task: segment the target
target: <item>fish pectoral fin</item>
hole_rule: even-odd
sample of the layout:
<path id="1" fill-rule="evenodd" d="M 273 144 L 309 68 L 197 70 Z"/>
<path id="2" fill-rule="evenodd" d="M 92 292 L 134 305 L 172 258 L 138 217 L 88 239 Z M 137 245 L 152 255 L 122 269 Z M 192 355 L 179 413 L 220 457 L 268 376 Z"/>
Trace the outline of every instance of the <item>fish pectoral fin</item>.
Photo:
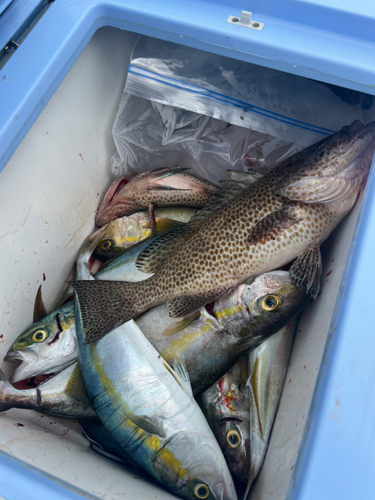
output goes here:
<path id="1" fill-rule="evenodd" d="M 200 317 L 200 311 L 195 311 L 194 313 L 188 316 L 181 318 L 180 318 L 173 322 L 174 323 L 163 331 L 162 336 L 172 336 L 179 332 L 189 325 L 191 322 Z"/>
<path id="2" fill-rule="evenodd" d="M 180 318 L 185 317 L 191 317 L 195 313 L 199 311 L 202 307 L 209 303 L 214 301 L 225 292 L 226 289 L 218 289 L 216 290 L 211 290 L 205 293 L 189 294 L 191 295 L 177 297 L 167 302 L 167 307 L 170 317 Z"/>
<path id="3" fill-rule="evenodd" d="M 281 189 L 282 196 L 294 201 L 300 201 L 304 203 L 316 203 L 327 204 L 342 201 L 352 194 L 353 190 L 357 190 L 358 179 L 346 177 L 343 175 L 337 175 L 333 176 L 309 177 L 304 177 L 288 185 Z"/>
<path id="4" fill-rule="evenodd" d="M 289 271 L 293 280 L 298 287 L 302 286 L 306 286 L 307 290 L 312 298 L 315 300 L 319 292 L 320 286 L 320 280 L 322 269 L 322 262 L 321 258 L 320 247 L 317 242 L 313 242 L 294 262 Z"/>
<path id="5" fill-rule="evenodd" d="M 157 272 L 160 266 L 174 251 L 180 240 L 184 235 L 182 231 L 185 227 L 183 226 L 172 231 L 166 234 L 163 234 L 144 249 L 137 258 L 135 265 L 138 270 L 144 273 L 153 273 Z"/>
<path id="6" fill-rule="evenodd" d="M 137 426 L 147 432 L 151 434 L 161 436 L 163 439 L 166 435 L 164 428 L 164 421 L 163 417 L 157 417 L 151 418 L 147 416 L 143 415 L 136 415 L 132 413 L 130 414 L 126 414 L 126 417 L 130 420 Z"/>
<path id="7" fill-rule="evenodd" d="M 67 384 L 65 391 L 66 394 L 72 398 L 87 405 L 91 405 L 84 383 L 82 375 L 78 361 L 75 367 Z"/>
<path id="8" fill-rule="evenodd" d="M 269 214 L 258 222 L 250 231 L 247 238 L 247 243 L 250 245 L 254 245 L 259 243 L 263 244 L 268 241 L 273 240 L 280 234 L 287 229 L 303 219 L 295 214 L 294 203 L 289 203 L 280 208 L 280 209 Z"/>
<path id="9" fill-rule="evenodd" d="M 39 321 L 44 318 L 47 314 L 47 312 L 42 296 L 42 284 L 41 284 L 38 289 L 35 300 L 34 304 L 33 317 L 33 323 L 35 323 Z"/>

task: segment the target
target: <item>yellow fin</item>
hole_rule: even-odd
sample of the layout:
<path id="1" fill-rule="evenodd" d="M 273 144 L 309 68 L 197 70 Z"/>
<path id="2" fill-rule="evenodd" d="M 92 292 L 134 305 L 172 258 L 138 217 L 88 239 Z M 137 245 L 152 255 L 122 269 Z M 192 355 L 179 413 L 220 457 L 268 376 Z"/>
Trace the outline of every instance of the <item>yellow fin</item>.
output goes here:
<path id="1" fill-rule="evenodd" d="M 175 320 L 171 326 L 167 328 L 163 331 L 162 336 L 172 336 L 179 332 L 189 325 L 189 324 L 200 316 L 200 311 L 196 311 L 191 315 Z"/>
<path id="2" fill-rule="evenodd" d="M 91 405 L 84 383 L 81 372 L 80 367 L 78 361 L 75 367 L 65 389 L 65 393 L 69 396 L 76 400 L 88 405 Z"/>

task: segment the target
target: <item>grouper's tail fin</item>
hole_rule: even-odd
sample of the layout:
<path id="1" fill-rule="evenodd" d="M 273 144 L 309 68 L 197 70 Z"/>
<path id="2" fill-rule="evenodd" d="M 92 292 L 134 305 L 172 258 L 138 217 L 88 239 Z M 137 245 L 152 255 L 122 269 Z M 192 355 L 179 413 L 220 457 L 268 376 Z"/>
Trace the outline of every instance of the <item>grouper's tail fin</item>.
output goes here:
<path id="1" fill-rule="evenodd" d="M 140 296 L 138 288 L 142 287 L 142 283 L 134 283 L 111 281 L 95 281 L 84 280 L 80 281 L 73 281 L 72 285 L 76 295 L 76 301 L 79 311 L 80 316 L 78 319 L 76 313 L 76 321 L 80 321 L 80 325 L 85 336 L 84 344 L 89 344 L 98 340 L 122 324 L 137 316 L 142 312 L 134 301 L 136 296 Z"/>

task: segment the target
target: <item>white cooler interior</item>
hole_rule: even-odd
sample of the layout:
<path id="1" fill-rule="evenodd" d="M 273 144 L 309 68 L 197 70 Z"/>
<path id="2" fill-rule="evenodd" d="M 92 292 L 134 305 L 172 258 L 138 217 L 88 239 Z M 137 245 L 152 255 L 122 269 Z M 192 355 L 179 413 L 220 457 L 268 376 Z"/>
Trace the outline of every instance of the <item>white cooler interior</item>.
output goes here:
<path id="1" fill-rule="evenodd" d="M 51 306 L 57 293 L 68 274 L 81 244 L 94 227 L 94 214 L 100 200 L 111 182 L 110 159 L 115 150 L 111 130 L 120 97 L 124 87 L 127 67 L 136 34 L 103 27 L 94 36 L 83 51 L 0 175 L 0 212 L 2 216 L 0 239 L 0 285 L 2 326 L 0 338 L 0 355 L 2 359 L 17 336 L 31 324 L 34 300 L 39 284 L 43 282 L 43 294 L 47 308 Z M 252 498 L 258 500 L 277 500 L 285 498 L 301 441 L 343 273 L 356 224 L 359 205 L 337 228 L 322 248 L 323 266 L 321 294 L 315 303 L 308 305 L 301 315 L 280 404 L 263 468 L 253 488 Z M 13 409 L 0 415 L 0 449 L 101 498 L 111 500 L 123 495 L 128 499 L 164 499 L 174 497 L 159 486 L 147 481 L 138 474 L 93 452 L 76 423 L 60 419 L 51 419 L 31 411 Z M 2 367 L 8 375 L 9 365 L 3 362 Z M 332 401 L 332 418 L 336 418 Z"/>

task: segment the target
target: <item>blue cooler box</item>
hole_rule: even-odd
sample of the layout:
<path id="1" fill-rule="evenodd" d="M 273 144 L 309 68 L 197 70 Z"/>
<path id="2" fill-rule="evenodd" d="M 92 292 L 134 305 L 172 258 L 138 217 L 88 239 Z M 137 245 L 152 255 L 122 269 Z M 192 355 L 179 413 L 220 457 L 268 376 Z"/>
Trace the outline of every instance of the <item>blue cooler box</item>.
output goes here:
<path id="1" fill-rule="evenodd" d="M 83 239 L 93 228 L 95 208 L 112 180 L 110 159 L 115 150 L 111 129 L 124 85 L 131 52 L 138 33 L 375 95 L 375 3 L 369 0 L 282 0 L 151 1 L 108 0 L 4 1 L 0 2 L 0 273 L 0 356 L 1 360 L 16 337 L 31 323 L 33 303 L 37 288 L 42 281 L 47 309 L 67 277 Z M 322 292 L 316 302 L 308 305 L 301 315 L 289 367 L 264 466 L 252 490 L 252 500 L 321 500 L 370 499 L 375 497 L 375 333 L 374 329 L 375 237 L 375 179 L 371 173 L 363 199 L 333 233 L 322 249 L 323 261 Z M 77 424 L 26 411 L 14 409 L 0 415 L 0 497 L 9 500 L 33 499 L 98 498 L 109 500 L 169 499 L 175 496 L 131 470 L 93 453 Z M 229 16 L 241 17 L 241 11 L 252 11 L 252 20 L 265 25 L 262 31 L 227 22 Z"/>

